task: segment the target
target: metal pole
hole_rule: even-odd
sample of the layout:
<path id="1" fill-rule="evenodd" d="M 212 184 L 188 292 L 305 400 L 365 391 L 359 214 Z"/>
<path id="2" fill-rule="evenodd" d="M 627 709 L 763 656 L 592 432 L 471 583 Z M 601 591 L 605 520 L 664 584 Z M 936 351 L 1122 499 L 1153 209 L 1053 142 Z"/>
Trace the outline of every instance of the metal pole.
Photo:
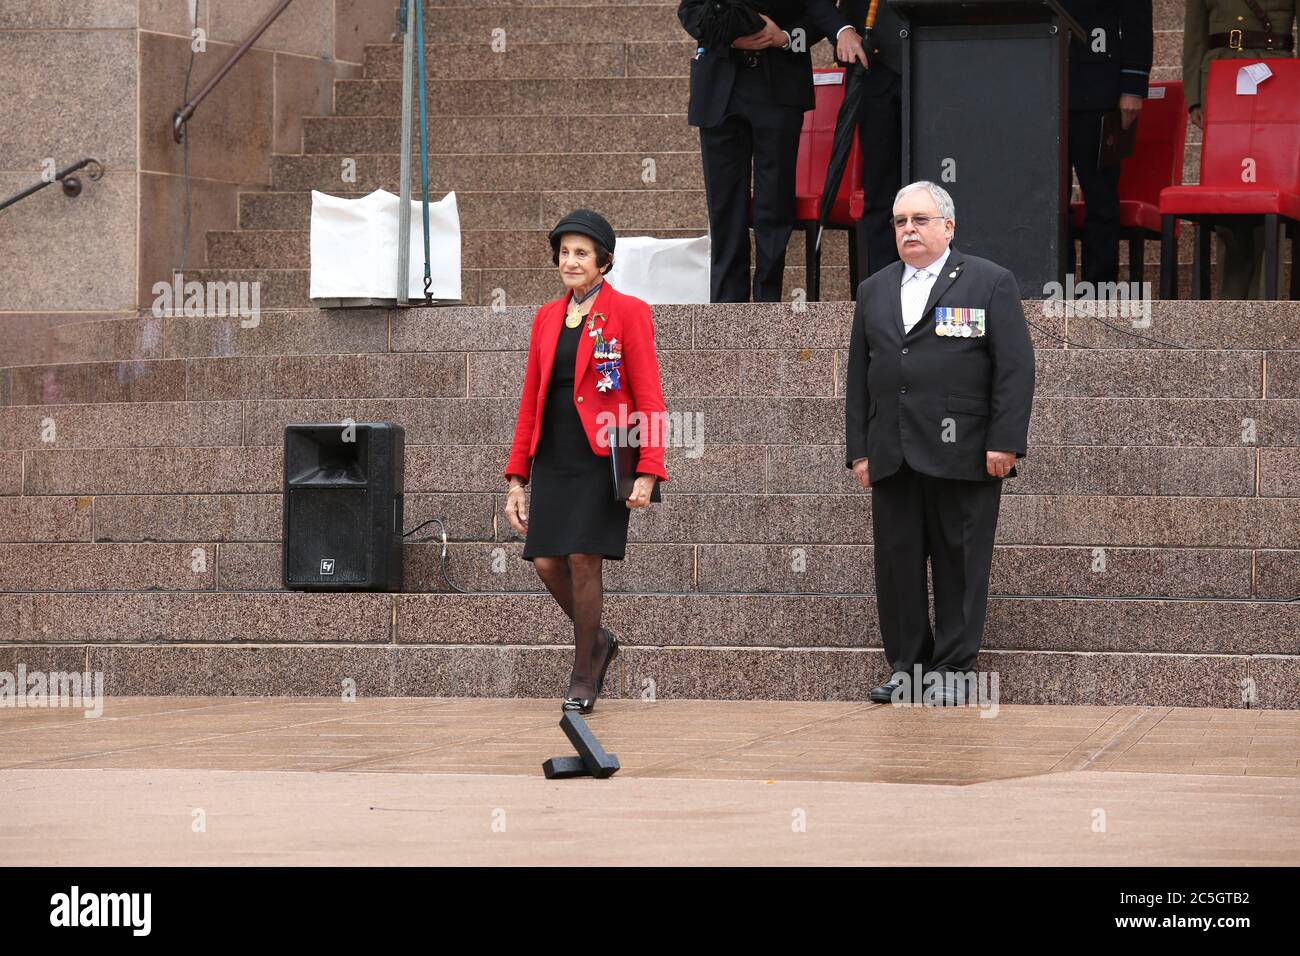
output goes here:
<path id="1" fill-rule="evenodd" d="M 402 22 L 403 42 L 403 61 L 401 131 L 399 232 L 398 243 L 399 251 L 397 305 L 410 306 L 409 291 L 410 222 L 411 217 L 410 204 L 412 96 L 412 82 L 414 69 L 413 38 L 415 12 L 410 0 L 402 0 L 399 18 Z"/>

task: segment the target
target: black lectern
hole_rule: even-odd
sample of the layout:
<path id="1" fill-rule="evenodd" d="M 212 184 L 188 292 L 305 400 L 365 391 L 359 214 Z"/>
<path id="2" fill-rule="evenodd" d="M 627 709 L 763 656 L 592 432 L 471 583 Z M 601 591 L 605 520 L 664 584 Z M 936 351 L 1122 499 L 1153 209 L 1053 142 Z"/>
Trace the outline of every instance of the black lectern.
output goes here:
<path id="1" fill-rule="evenodd" d="M 1070 175 L 1067 146 L 1068 43 L 1072 31 L 1083 39 L 1081 27 L 1053 0 L 888 0 L 905 23 L 901 32 L 903 55 L 903 181 L 931 180 L 947 189 L 958 208 L 954 244 L 963 251 L 993 260 L 1015 273 L 1023 299 L 1047 296 L 1046 284 L 1063 280 L 1069 259 L 1067 227 Z"/>

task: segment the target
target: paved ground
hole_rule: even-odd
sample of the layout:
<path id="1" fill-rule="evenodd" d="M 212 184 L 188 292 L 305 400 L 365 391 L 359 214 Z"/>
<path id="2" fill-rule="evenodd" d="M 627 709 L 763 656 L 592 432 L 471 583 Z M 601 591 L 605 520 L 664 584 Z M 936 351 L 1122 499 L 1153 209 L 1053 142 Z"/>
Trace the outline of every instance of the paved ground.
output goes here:
<path id="1" fill-rule="evenodd" d="M 974 709 L 897 708 L 847 702 L 604 701 L 588 722 L 624 766 L 612 780 L 545 781 L 539 769 L 545 757 L 573 752 L 558 727 L 558 701 L 461 699 L 306 700 L 249 698 L 111 698 L 98 719 L 75 710 L 0 708 L 0 858 L 11 864 L 736 863 L 871 863 L 1294 864 L 1300 849 L 1300 712 L 1113 707 L 1004 706 L 991 718 Z"/>

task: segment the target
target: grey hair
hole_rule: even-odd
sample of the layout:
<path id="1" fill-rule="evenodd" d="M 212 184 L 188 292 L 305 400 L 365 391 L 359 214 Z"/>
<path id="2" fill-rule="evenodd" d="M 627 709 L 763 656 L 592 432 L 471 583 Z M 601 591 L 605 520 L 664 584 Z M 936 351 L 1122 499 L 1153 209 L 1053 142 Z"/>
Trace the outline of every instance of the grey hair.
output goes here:
<path id="1" fill-rule="evenodd" d="M 941 187 L 931 181 L 917 181 L 904 186 L 896 194 L 893 206 L 896 207 L 898 202 L 906 194 L 921 190 L 927 190 L 934 200 L 941 216 L 946 219 L 955 221 L 955 205 L 949 193 Z"/>

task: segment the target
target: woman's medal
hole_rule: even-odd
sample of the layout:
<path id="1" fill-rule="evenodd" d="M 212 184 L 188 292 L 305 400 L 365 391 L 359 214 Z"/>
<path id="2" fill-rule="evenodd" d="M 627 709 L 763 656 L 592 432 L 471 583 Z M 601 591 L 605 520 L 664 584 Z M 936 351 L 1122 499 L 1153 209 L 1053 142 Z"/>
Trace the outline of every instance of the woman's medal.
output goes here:
<path id="1" fill-rule="evenodd" d="M 566 328 L 573 329 L 582 324 L 583 318 L 581 307 L 596 294 L 604 283 L 599 283 L 580 298 L 575 295 L 571 295 L 569 308 L 566 315 L 565 324 Z"/>

